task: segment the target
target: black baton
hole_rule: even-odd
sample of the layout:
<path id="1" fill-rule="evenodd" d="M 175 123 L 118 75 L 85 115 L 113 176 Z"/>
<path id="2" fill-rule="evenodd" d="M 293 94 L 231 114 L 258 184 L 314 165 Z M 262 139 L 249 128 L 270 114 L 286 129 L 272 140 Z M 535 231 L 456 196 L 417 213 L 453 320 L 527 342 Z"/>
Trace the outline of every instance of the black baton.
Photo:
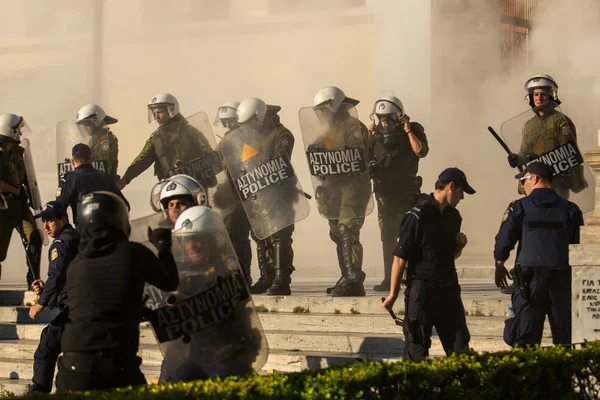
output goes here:
<path id="1" fill-rule="evenodd" d="M 394 319 L 396 325 L 401 326 L 403 325 L 404 321 L 404 320 L 397 317 L 395 313 L 391 309 L 387 309 L 387 310 L 392 318 Z M 381 301 L 382 302 L 384 302 L 386 298 L 382 296 Z"/>
<path id="2" fill-rule="evenodd" d="M 513 153 L 502 139 L 495 131 L 491 126 L 488 126 L 488 130 L 494 137 L 510 157 Z M 517 167 L 519 171 L 522 171 L 523 167 L 524 166 L 518 165 Z"/>

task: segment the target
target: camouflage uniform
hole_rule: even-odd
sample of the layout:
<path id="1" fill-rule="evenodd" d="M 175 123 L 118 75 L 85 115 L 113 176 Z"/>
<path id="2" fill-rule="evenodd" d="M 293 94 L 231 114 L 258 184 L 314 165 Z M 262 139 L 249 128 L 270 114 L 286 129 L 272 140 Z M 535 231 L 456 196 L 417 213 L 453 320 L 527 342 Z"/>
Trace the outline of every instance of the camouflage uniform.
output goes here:
<path id="1" fill-rule="evenodd" d="M 551 109 L 544 112 L 543 117 L 537 115 L 525 123 L 523 130 L 522 144 L 518 156 L 518 164 L 522 165 L 539 156 L 571 141 L 576 141 L 576 129 L 570 118 L 560 112 Z M 562 198 L 569 199 L 569 190 L 583 179 L 583 166 L 581 165 L 574 168 L 572 172 L 553 179 L 552 186 Z M 520 180 L 518 189 L 520 194 L 526 194 Z"/>
<path id="2" fill-rule="evenodd" d="M 365 193 L 361 190 L 357 191 L 354 177 L 346 175 L 330 176 L 320 186 L 327 195 L 315 194 L 320 208 L 326 208 L 334 211 L 338 218 L 329 220 L 330 237 L 336 245 L 338 260 L 342 275 L 334 287 L 328 288 L 327 292 L 334 296 L 346 296 L 350 295 L 365 296 L 363 284 L 366 275 L 362 272 L 363 249 L 360 239 L 360 230 L 364 222 L 365 211 L 371 195 L 370 189 Z M 325 137 L 331 141 L 328 147 L 339 149 L 346 147 L 368 149 L 368 131 L 365 125 L 356 118 L 338 115 L 335 118 L 320 145 L 324 147 Z"/>
<path id="3" fill-rule="evenodd" d="M 118 140 L 114 134 L 109 130 L 104 131 L 106 132 L 92 135 L 89 145 L 92 155 L 92 161 L 105 161 L 107 164 L 108 170 L 106 171 L 113 179 L 118 180 L 117 176 L 118 162 Z"/>
<path id="4" fill-rule="evenodd" d="M 168 171 L 182 164 L 188 163 L 201 155 L 204 151 L 212 151 L 210 144 L 202 133 L 192 126 L 179 113 L 169 121 L 169 124 L 158 128 L 150 137 L 147 141 L 143 149 L 129 167 L 123 177 L 127 185 L 154 163 L 154 174 L 160 181 L 169 177 Z M 200 182 L 205 188 L 214 186 L 217 179 L 213 177 L 209 182 Z"/>
<path id="5" fill-rule="evenodd" d="M 0 179 L 12 186 L 21 187 L 21 195 L 17 196 L 9 193 L 0 193 L 0 263 L 6 259 L 13 229 L 17 229 L 22 241 L 26 254 L 26 259 L 28 267 L 27 278 L 29 288 L 33 280 L 39 278 L 41 257 L 42 237 L 37 227 L 28 203 L 29 199 L 24 189 L 27 184 L 25 165 L 23 158 L 24 149 L 15 144 L 10 151 L 4 152 L 0 147 Z M 31 275 L 33 270 L 35 277 Z"/>
<path id="6" fill-rule="evenodd" d="M 393 133 L 395 141 L 392 145 L 384 145 L 382 133 L 376 132 L 369 137 L 370 144 L 369 148 L 371 177 L 373 181 L 378 211 L 378 219 L 383 250 L 384 270 L 384 281 L 373 289 L 385 291 L 389 290 L 394 251 L 397 245 L 399 228 L 403 217 L 415 204 L 421 187 L 421 179 L 417 177 L 419 159 L 425 157 L 429 150 L 428 143 L 423 126 L 415 122 L 410 122 L 411 129 L 418 139 L 421 145 L 421 150 L 417 153 L 413 152 L 408 135 L 401 126 L 398 131 Z"/>

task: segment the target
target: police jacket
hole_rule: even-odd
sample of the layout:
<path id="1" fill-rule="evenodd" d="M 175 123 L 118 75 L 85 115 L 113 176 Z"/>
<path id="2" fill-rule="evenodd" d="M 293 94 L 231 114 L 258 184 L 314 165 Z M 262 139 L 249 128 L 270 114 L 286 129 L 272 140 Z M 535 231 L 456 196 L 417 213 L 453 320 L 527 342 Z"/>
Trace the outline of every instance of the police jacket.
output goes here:
<path id="1" fill-rule="evenodd" d="M 515 244 L 519 241 L 519 247 L 517 251 L 517 263 L 524 268 L 536 268 L 569 269 L 569 244 L 578 244 L 580 228 L 583 224 L 582 212 L 577 205 L 560 197 L 553 189 L 545 188 L 537 188 L 532 191 L 530 195 L 511 203 L 504 214 L 500 228 L 495 240 L 494 256 L 496 260 L 505 261 L 509 258 L 510 251 L 514 248 Z"/>
<path id="2" fill-rule="evenodd" d="M 375 190 L 378 195 L 387 196 L 399 195 L 403 193 L 416 193 L 418 189 L 415 179 L 418 171 L 419 159 L 425 157 L 429 151 L 427 138 L 423 126 L 415 122 L 411 122 L 411 129 L 421 144 L 421 150 L 417 153 L 413 152 L 408 134 L 401 127 L 397 127 L 394 131 L 386 134 L 377 131 L 369 137 L 369 149 L 370 161 L 376 162 L 370 171 L 373 179 L 376 181 Z"/>
<path id="3" fill-rule="evenodd" d="M 73 218 L 75 225 L 77 222 L 77 206 L 78 202 L 82 196 L 95 191 L 107 191 L 115 194 L 122 198 L 129 209 L 129 203 L 117 186 L 114 179 L 106 172 L 95 170 L 91 164 L 83 164 L 69 172 L 60 180 L 56 195 L 57 201 L 61 202 L 65 208 L 70 206 L 73 214 Z"/>
<path id="4" fill-rule="evenodd" d="M 65 290 L 66 278 L 68 266 L 77 254 L 80 240 L 79 232 L 68 223 L 63 228 L 57 238 L 55 238 L 50 247 L 49 254 L 48 279 L 45 283 L 43 290 L 39 297 L 38 302 L 41 305 L 48 308 L 63 307 L 67 294 Z"/>
<path id="5" fill-rule="evenodd" d="M 129 355 L 137 353 L 139 342 L 139 323 L 141 315 L 144 286 L 146 282 L 151 284 L 164 291 L 175 291 L 179 282 L 177 268 L 170 250 L 161 250 L 157 257 L 147 248 L 140 243 L 129 242 L 124 234 L 117 230 L 97 229 L 88 237 L 82 236 L 79 255 L 72 261 L 67 274 L 67 285 L 69 316 L 70 320 L 65 327 L 62 340 L 62 351 L 67 352 L 85 352 L 103 350 L 115 350 Z"/>
<path id="6" fill-rule="evenodd" d="M 187 163 L 198 157 L 205 151 L 212 150 L 211 146 L 204 134 L 188 122 L 181 114 L 177 114 L 169 120 L 168 124 L 158 128 L 149 138 L 141 151 L 128 168 L 122 178 L 128 183 L 154 164 L 154 173 L 159 180 L 166 179 L 169 175 L 169 170 L 175 168 L 180 163 Z"/>
<path id="7" fill-rule="evenodd" d="M 434 280 L 440 278 L 455 278 L 455 256 L 457 249 L 456 236 L 460 231 L 462 219 L 458 210 L 452 207 L 446 207 L 442 213 L 432 193 L 426 199 L 420 202 L 405 214 L 400 227 L 398 244 L 395 250 L 394 255 L 407 261 L 408 265 L 407 275 L 408 279 Z"/>

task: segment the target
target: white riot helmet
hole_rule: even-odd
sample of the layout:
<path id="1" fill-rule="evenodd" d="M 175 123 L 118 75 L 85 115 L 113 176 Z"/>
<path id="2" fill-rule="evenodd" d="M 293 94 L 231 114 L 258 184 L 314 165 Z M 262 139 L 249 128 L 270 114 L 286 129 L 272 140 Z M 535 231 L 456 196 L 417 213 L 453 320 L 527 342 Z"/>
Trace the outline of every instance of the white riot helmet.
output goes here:
<path id="1" fill-rule="evenodd" d="M 114 118 L 107 115 L 103 109 L 99 105 L 95 104 L 87 104 L 82 107 L 77 113 L 76 122 L 78 124 L 83 124 L 86 122 L 90 122 L 96 127 L 100 127 L 104 125 L 111 124 L 118 122 L 118 120 Z"/>
<path id="2" fill-rule="evenodd" d="M 395 115 L 398 121 L 404 117 L 404 108 L 402 103 L 397 97 L 393 96 L 386 96 L 381 98 L 374 103 L 373 109 L 370 117 L 373 119 L 377 116 L 381 116 L 388 115 L 388 116 Z"/>
<path id="3" fill-rule="evenodd" d="M 173 235 L 187 235 L 213 231 L 218 228 L 222 221 L 219 215 L 209 207 L 200 205 L 189 208 L 181 214 L 176 223 L 173 230 Z"/>
<path id="4" fill-rule="evenodd" d="M 354 106 L 356 106 L 360 101 L 347 97 L 343 91 L 337 87 L 333 86 L 328 86 L 319 90 L 314 97 L 313 102 L 313 107 L 321 106 L 325 106 L 331 109 L 331 111 L 336 112 L 339 108 L 342 103 L 348 103 Z"/>
<path id="5" fill-rule="evenodd" d="M 219 107 L 216 117 L 214 121 L 214 126 L 218 126 L 223 123 L 223 120 L 229 119 L 236 120 L 236 112 L 241 102 L 236 101 L 232 101 L 226 103 Z"/>
<path id="6" fill-rule="evenodd" d="M 28 126 L 24 119 L 20 116 L 15 114 L 0 114 L 0 143 L 20 143 L 21 139 L 20 140 L 21 135 L 31 133 L 31 131 Z"/>
<path id="7" fill-rule="evenodd" d="M 203 253 L 200 257 L 205 258 L 210 258 L 221 255 L 221 253 L 232 251 L 229 241 L 226 229 L 220 216 L 213 210 L 205 206 L 198 205 L 187 209 L 180 214 L 176 222 L 172 232 L 173 240 L 180 246 L 184 247 L 184 242 L 188 240 L 196 240 L 203 243 L 199 250 Z M 194 258 L 189 253 L 184 258 Z M 181 251 L 175 253 L 179 255 Z M 185 260 L 175 260 L 177 261 L 186 261 Z"/>
<path id="8" fill-rule="evenodd" d="M 558 97 L 558 86 L 555 81 L 550 75 L 544 74 L 539 74 L 527 80 L 524 86 L 527 93 L 526 99 L 528 100 L 531 107 L 534 107 L 533 96 L 534 89 L 541 88 L 548 88 L 551 99 L 554 103 L 560 104 L 560 101 Z"/>
<path id="9" fill-rule="evenodd" d="M 155 212 L 161 211 L 161 206 L 165 211 L 168 207 L 168 203 L 171 198 L 178 196 L 191 196 L 194 205 L 207 205 L 207 198 L 205 190 L 197 180 L 187 175 L 179 174 L 157 183 L 152 190 L 151 195 L 151 206 Z"/>
<path id="10" fill-rule="evenodd" d="M 267 111 L 267 106 L 265 102 L 258 98 L 253 97 L 242 100 L 237 109 L 236 116 L 238 123 L 242 124 L 250 121 L 255 120 L 258 124 L 262 124 L 266 115 Z"/>
<path id="11" fill-rule="evenodd" d="M 155 119 L 152 110 L 157 107 L 165 107 L 168 111 L 170 118 L 172 118 L 180 113 L 179 104 L 176 98 L 172 95 L 168 93 L 160 93 L 153 97 L 148 105 L 148 114 L 149 122 L 153 122 Z"/>

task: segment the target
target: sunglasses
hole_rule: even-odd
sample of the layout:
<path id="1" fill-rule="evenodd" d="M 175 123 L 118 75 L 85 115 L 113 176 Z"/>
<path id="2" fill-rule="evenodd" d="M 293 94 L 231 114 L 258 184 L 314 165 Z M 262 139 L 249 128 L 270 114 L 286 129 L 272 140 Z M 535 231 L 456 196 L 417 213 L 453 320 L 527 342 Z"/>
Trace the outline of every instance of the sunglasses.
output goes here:
<path id="1" fill-rule="evenodd" d="M 526 180 L 533 178 L 534 175 L 531 175 L 527 176 L 520 178 L 520 181 L 524 182 Z"/>

